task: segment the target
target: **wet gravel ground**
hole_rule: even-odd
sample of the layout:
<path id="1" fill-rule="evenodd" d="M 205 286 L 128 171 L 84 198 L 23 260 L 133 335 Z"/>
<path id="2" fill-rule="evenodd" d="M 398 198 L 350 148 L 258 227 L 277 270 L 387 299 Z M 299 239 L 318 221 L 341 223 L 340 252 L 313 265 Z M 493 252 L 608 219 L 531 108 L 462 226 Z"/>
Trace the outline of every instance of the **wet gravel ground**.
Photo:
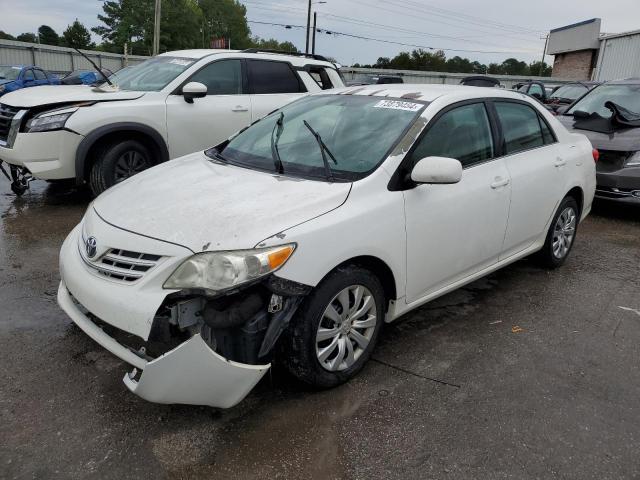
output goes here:
<path id="1" fill-rule="evenodd" d="M 248 398 L 230 411 L 188 406 L 163 406 L 144 402 L 128 392 L 121 380 L 128 367 L 89 339 L 58 308 L 55 298 L 58 281 L 58 250 L 66 234 L 79 221 L 89 201 L 86 194 L 38 181 L 22 199 L 9 194 L 9 184 L 0 178 L 0 478 L 222 478 L 226 479 L 299 478 L 407 479 L 418 478 L 546 478 L 605 479 L 640 478 L 640 210 L 600 205 L 582 225 L 571 257 L 564 267 L 553 272 L 541 269 L 526 259 L 427 305 L 386 328 L 374 359 L 354 381 L 330 391 L 312 392 L 277 371 L 265 378 Z"/>

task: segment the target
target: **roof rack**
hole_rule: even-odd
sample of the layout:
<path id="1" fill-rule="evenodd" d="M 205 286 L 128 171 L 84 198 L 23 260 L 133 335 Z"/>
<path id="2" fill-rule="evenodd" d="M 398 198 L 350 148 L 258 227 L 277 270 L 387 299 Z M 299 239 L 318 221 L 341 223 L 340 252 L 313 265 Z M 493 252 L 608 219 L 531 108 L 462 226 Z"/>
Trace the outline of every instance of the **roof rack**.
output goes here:
<path id="1" fill-rule="evenodd" d="M 311 58 L 320 61 L 332 62 L 325 57 L 321 55 L 301 53 L 302 52 L 293 52 L 271 49 L 250 48 L 241 51 L 241 53 L 269 53 L 287 55 L 301 57 Z"/>

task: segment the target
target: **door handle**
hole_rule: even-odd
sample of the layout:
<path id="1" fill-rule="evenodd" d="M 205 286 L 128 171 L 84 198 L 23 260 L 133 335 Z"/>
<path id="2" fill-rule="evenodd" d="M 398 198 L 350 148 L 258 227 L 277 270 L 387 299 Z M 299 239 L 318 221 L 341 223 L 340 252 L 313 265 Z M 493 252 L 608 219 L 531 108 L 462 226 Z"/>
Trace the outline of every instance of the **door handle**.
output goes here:
<path id="1" fill-rule="evenodd" d="M 495 181 L 490 185 L 492 189 L 497 189 L 504 186 L 508 185 L 511 181 L 507 178 L 496 177 Z"/>
<path id="2" fill-rule="evenodd" d="M 555 167 L 561 167 L 565 165 L 566 165 L 567 161 L 560 157 L 557 157 L 555 163 L 554 162 Z"/>
<path id="3" fill-rule="evenodd" d="M 249 110 L 248 107 L 243 106 L 241 105 L 237 105 L 231 110 L 234 112 L 246 112 Z"/>

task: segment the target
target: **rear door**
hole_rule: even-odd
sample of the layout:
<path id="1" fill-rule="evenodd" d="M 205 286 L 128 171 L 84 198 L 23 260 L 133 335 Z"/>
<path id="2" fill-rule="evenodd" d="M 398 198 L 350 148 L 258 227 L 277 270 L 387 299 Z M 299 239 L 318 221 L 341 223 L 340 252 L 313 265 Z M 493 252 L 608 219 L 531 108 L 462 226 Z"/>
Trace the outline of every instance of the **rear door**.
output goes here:
<path id="1" fill-rule="evenodd" d="M 181 87 L 175 92 L 169 95 L 166 100 L 167 130 L 170 157 L 174 158 L 213 146 L 225 140 L 235 132 L 251 123 L 251 98 L 246 92 L 242 61 L 238 59 L 222 59 L 210 63 L 199 70 L 183 83 L 198 82 L 207 86 L 207 95 L 202 98 L 197 98 L 191 103 L 187 103 L 181 93 Z"/>
<path id="2" fill-rule="evenodd" d="M 506 258 L 527 248 L 546 231 L 547 224 L 564 194 L 567 172 L 567 155 L 544 119 L 535 108 L 527 103 L 515 100 L 497 100 L 493 103 L 501 128 L 501 147 L 505 164 L 510 174 L 512 184 L 511 205 L 502 258 Z"/>
<path id="3" fill-rule="evenodd" d="M 49 83 L 47 79 L 46 75 L 42 70 L 33 68 L 33 70 L 35 78 L 35 85 L 46 85 Z"/>
<path id="4" fill-rule="evenodd" d="M 256 120 L 266 115 L 272 111 L 302 96 L 307 90 L 291 64 L 285 61 L 246 59 L 249 86 L 249 90 L 251 94 L 252 120 Z"/>

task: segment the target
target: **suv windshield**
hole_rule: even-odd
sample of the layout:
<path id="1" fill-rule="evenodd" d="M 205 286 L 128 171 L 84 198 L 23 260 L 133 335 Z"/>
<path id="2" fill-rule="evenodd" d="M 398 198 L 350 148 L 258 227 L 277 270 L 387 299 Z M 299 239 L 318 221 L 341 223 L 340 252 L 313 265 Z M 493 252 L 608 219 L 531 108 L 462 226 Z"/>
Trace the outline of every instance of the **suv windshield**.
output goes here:
<path id="1" fill-rule="evenodd" d="M 424 102 L 405 101 L 369 96 L 323 95 L 307 97 L 286 106 L 268 116 L 231 139 L 221 153 L 223 160 L 240 166 L 275 172 L 274 156 L 279 157 L 282 172 L 286 175 L 320 178 L 327 179 L 327 167 L 333 179 L 347 181 L 356 180 L 365 176 L 378 166 L 425 106 Z M 213 149 L 206 153 L 214 159 L 218 152 Z M 321 137 L 321 143 L 314 135 L 314 131 Z M 277 150 L 275 155 L 272 142 Z M 323 142 L 326 148 L 320 147 Z"/>
<path id="2" fill-rule="evenodd" d="M 585 93 L 589 88 L 585 86 L 580 84 L 572 84 L 559 87 L 556 91 L 551 94 L 550 99 L 561 99 L 574 100 Z"/>
<path id="3" fill-rule="evenodd" d="M 21 67 L 9 66 L 4 66 L 0 65 L 0 80 L 15 80 L 19 75 L 21 71 Z"/>
<path id="4" fill-rule="evenodd" d="M 109 80 L 122 90 L 145 91 L 159 91 L 163 88 L 194 63 L 195 59 L 187 58 L 164 56 L 157 56 L 141 63 L 122 70 L 110 76 Z"/>
<path id="5" fill-rule="evenodd" d="M 640 113 L 640 84 L 605 84 L 595 88 L 576 103 L 567 111 L 566 115 L 573 115 L 574 112 L 581 111 L 590 114 L 594 112 L 605 118 L 611 117 L 612 112 L 603 105 L 608 101 L 615 103 L 630 111 Z"/>

